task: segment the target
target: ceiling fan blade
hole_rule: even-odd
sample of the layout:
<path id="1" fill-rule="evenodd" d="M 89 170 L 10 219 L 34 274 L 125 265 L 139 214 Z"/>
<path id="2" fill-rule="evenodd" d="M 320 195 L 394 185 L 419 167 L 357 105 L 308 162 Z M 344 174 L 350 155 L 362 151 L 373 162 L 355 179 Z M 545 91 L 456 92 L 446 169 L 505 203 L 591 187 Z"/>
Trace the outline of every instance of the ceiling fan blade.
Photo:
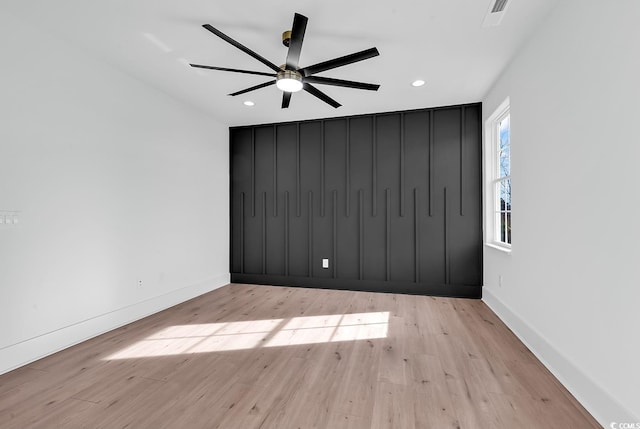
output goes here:
<path id="1" fill-rule="evenodd" d="M 279 67 L 260 55 L 238 42 L 221 32 L 215 28 L 208 24 L 204 24 L 203 27 L 217 36 L 249 55 L 261 62 L 273 70 L 277 72 L 281 70 Z"/>
<path id="2" fill-rule="evenodd" d="M 288 108 L 289 106 L 292 94 L 291 92 L 285 92 L 287 91 L 283 92 L 282 105 L 281 107 L 284 108 Z"/>
<path id="3" fill-rule="evenodd" d="M 359 82 L 337 79 L 315 76 L 309 76 L 304 78 L 304 81 L 309 83 L 320 84 L 345 87 L 357 89 L 377 91 L 381 85 Z"/>
<path id="4" fill-rule="evenodd" d="M 368 59 L 379 55 L 378 51 L 375 47 L 369 49 L 348 55 L 330 60 L 300 69 L 299 72 L 303 74 L 303 76 L 309 76 L 324 71 Z"/>
<path id="5" fill-rule="evenodd" d="M 337 108 L 342 105 L 324 93 L 308 83 L 303 83 L 303 89 L 321 100 L 335 108 Z"/>
<path id="6" fill-rule="evenodd" d="M 274 73 L 269 73 L 238 69 L 210 66 L 194 64 L 190 64 L 191 67 L 198 68 L 215 70 L 232 72 L 265 76 L 274 77 L 278 76 Z"/>
<path id="7" fill-rule="evenodd" d="M 308 18 L 295 12 L 291 35 L 286 62 L 287 69 L 293 70 L 297 70 L 305 32 L 307 24 Z"/>
<path id="8" fill-rule="evenodd" d="M 231 96 L 235 96 L 239 95 L 259 89 L 272 85 L 273 85 L 277 82 L 274 80 L 272 81 L 266 82 L 249 88 L 229 94 L 227 95 Z"/>

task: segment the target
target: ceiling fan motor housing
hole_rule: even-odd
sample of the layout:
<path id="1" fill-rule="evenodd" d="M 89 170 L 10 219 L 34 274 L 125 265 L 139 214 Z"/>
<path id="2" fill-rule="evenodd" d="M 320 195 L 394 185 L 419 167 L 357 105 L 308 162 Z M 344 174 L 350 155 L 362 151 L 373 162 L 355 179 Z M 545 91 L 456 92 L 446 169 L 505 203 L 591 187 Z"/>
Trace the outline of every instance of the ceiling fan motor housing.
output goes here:
<path id="1" fill-rule="evenodd" d="M 292 31 L 290 30 L 289 30 L 282 33 L 282 42 L 285 47 L 289 47 L 291 38 Z"/>

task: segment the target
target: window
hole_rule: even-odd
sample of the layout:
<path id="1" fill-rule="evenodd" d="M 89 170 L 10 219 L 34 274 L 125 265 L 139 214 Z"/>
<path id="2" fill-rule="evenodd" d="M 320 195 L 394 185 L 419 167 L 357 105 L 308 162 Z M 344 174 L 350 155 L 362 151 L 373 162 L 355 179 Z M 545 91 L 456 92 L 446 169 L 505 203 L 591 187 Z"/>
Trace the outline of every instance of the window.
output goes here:
<path id="1" fill-rule="evenodd" d="M 493 245 L 498 246 L 507 250 L 511 248 L 512 234 L 512 196 L 510 150 L 510 117 L 509 100 L 507 99 L 486 122 L 486 139 L 487 203 L 486 219 L 487 243 Z"/>

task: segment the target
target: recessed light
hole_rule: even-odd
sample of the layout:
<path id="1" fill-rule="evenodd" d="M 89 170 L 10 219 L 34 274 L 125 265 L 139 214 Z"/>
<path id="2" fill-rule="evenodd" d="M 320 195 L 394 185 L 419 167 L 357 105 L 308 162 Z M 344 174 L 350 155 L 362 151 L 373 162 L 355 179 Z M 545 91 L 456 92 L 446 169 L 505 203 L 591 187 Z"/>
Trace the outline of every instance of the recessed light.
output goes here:
<path id="1" fill-rule="evenodd" d="M 251 107 L 255 105 L 256 104 L 252 101 L 248 100 L 243 102 L 244 105 L 247 106 Z"/>
<path id="2" fill-rule="evenodd" d="M 419 79 L 414 81 L 410 84 L 414 87 L 420 87 L 424 85 L 426 81 L 422 80 Z"/>

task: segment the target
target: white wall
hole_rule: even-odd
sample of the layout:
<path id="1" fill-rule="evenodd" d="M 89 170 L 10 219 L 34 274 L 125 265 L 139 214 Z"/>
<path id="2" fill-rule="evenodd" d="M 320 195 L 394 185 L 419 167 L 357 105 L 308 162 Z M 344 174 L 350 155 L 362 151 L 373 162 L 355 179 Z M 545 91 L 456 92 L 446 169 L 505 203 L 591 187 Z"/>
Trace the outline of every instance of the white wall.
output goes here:
<path id="1" fill-rule="evenodd" d="M 513 251 L 511 255 L 485 247 L 485 300 L 512 328 L 606 428 L 613 422 L 640 422 L 640 227 L 640 143 L 638 131 L 640 122 L 640 26 L 640 3 L 636 0 L 618 0 L 610 4 L 578 0 L 563 0 L 486 95 L 483 106 L 485 118 L 509 95 L 511 100 L 513 215 Z M 498 275 L 503 275 L 503 287 L 498 286 Z"/>
<path id="2" fill-rule="evenodd" d="M 0 11 L 0 210 L 21 210 L 19 226 L 0 225 L 0 373 L 64 347 L 228 283 L 228 131 L 220 123 L 114 69 L 96 58 Z"/>

